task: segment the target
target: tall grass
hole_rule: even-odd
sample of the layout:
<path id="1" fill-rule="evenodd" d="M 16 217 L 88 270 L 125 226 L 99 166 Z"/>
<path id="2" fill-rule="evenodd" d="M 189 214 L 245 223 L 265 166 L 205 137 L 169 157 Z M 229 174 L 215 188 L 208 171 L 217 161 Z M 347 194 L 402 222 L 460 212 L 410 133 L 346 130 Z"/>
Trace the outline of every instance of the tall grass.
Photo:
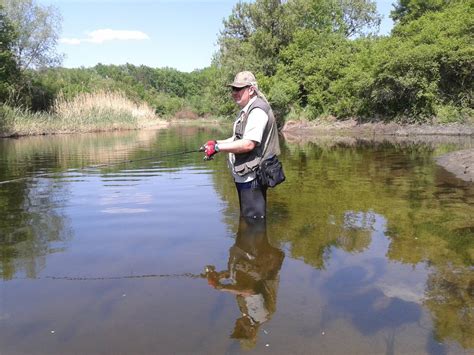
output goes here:
<path id="1" fill-rule="evenodd" d="M 165 121 L 160 119 L 149 105 L 145 103 L 136 103 L 127 98 L 124 93 L 100 91 L 93 93 L 82 93 L 69 100 L 65 99 L 63 95 L 58 96 L 50 113 L 34 113 L 18 108 L 4 107 L 0 113 L 0 132 L 2 136 L 84 132 L 130 129 L 135 129 L 160 125 L 166 125 Z"/>

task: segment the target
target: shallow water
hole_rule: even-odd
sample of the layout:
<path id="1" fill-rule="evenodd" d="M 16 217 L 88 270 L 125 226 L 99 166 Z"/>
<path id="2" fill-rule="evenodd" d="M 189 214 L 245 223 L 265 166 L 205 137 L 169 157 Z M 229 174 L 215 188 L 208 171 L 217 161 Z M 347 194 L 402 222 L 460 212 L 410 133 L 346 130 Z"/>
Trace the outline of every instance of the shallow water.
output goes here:
<path id="1" fill-rule="evenodd" d="M 179 126 L 168 130 L 27 138 L 0 141 L 0 181 L 20 179 L 0 186 L 0 354 L 157 354 L 184 353 L 369 354 L 471 354 L 474 348 L 474 185 L 459 181 L 434 163 L 434 157 L 450 151 L 474 146 L 470 139 L 401 142 L 324 139 L 311 142 L 282 141 L 282 155 L 287 181 L 269 193 L 267 222 L 239 220 L 237 196 L 223 155 L 204 163 L 201 153 L 174 154 L 195 149 L 209 138 L 227 137 L 230 128 L 212 129 Z M 93 165 L 114 164 L 100 168 Z"/>

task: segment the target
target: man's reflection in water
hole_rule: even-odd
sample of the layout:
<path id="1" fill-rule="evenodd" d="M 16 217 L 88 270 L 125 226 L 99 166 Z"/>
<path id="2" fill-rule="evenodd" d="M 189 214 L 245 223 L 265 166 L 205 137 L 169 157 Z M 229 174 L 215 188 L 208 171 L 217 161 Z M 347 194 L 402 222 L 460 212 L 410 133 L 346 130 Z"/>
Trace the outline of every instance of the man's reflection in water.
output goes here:
<path id="1" fill-rule="evenodd" d="M 266 232 L 266 219 L 241 218 L 235 243 L 229 250 L 228 270 L 217 272 L 213 266 L 207 266 L 206 273 L 209 285 L 218 290 L 232 293 L 236 295 L 237 303 L 241 313 L 241 317 L 237 319 L 231 337 L 239 340 L 243 348 L 249 349 L 255 347 L 259 328 L 264 322 L 269 320 L 276 309 L 276 300 L 279 281 L 279 273 L 284 257 L 283 251 L 270 245 Z"/>

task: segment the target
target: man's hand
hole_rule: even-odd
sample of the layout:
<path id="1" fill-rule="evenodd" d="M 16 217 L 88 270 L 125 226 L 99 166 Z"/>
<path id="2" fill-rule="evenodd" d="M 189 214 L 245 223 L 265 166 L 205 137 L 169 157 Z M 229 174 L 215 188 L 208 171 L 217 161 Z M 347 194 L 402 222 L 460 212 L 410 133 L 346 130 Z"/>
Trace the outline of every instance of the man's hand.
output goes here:
<path id="1" fill-rule="evenodd" d="M 205 160 L 212 160 L 214 155 L 219 151 L 217 144 L 217 141 L 213 140 L 209 140 L 205 145 Z"/>

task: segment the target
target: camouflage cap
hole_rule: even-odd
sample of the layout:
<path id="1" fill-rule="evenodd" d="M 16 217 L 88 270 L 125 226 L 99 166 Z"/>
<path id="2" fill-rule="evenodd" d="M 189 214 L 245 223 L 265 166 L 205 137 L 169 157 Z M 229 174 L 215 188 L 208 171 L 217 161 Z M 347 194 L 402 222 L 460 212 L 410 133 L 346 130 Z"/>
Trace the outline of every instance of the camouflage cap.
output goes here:
<path id="1" fill-rule="evenodd" d="M 255 76 L 249 71 L 244 71 L 237 73 L 232 83 L 228 84 L 228 86 L 240 88 L 247 86 L 253 86 L 257 87 L 257 82 Z"/>

